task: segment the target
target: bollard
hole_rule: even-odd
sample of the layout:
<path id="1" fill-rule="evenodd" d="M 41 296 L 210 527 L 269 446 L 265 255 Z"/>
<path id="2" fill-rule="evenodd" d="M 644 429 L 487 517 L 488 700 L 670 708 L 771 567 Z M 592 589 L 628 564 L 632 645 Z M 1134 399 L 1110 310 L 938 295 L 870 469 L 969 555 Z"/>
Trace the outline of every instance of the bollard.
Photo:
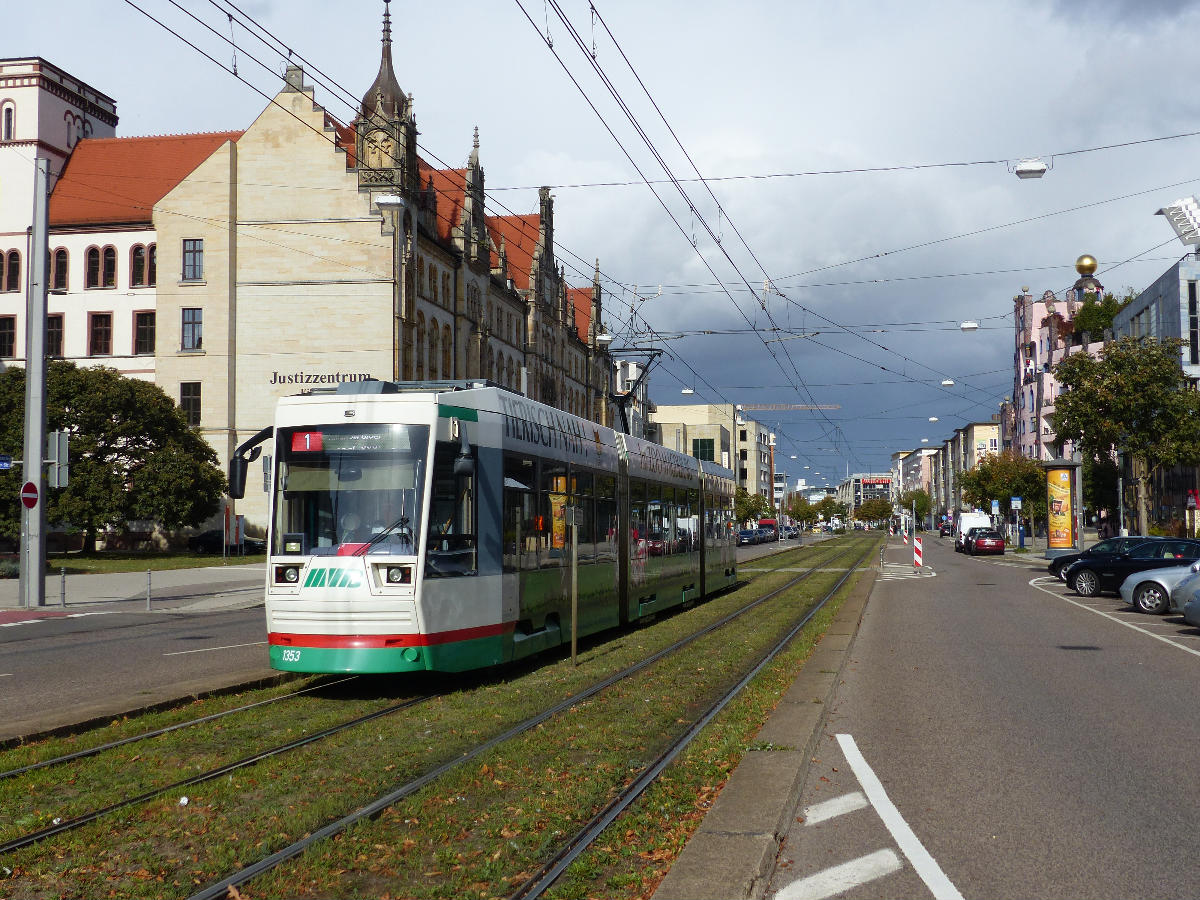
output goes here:
<path id="1" fill-rule="evenodd" d="M 151 570 L 147 570 L 146 606 L 146 611 L 151 611 Z"/>
<path id="2" fill-rule="evenodd" d="M 66 572 L 65 567 L 60 567 L 60 606 L 65 608 L 66 604 Z"/>

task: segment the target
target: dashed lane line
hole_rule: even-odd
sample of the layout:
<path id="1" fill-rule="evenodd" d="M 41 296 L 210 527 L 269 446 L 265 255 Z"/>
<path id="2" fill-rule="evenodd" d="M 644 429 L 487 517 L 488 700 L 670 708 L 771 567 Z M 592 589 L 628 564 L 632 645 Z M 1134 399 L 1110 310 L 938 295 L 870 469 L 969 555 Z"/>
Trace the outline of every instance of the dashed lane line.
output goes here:
<path id="1" fill-rule="evenodd" d="M 1165 636 L 1157 634 L 1131 622 L 1126 621 L 1113 614 L 1097 609 L 1058 593 L 1047 589 L 1037 582 L 1048 581 L 1054 584 L 1061 584 L 1058 579 L 1051 576 L 1041 576 L 1028 581 L 1029 586 L 1049 595 L 1088 611 L 1094 613 L 1123 626 L 1182 650 L 1187 653 L 1200 657 L 1200 651 L 1177 642 Z"/>
<path id="2" fill-rule="evenodd" d="M 793 882 L 776 893 L 776 900 L 824 900 L 902 869 L 901 860 L 892 849 L 884 849 L 824 870 Z"/>
<path id="3" fill-rule="evenodd" d="M 803 814 L 806 826 L 816 824 L 868 806 L 869 802 L 864 794 L 860 792 L 854 792 L 804 808 Z"/>
<path id="4" fill-rule="evenodd" d="M 206 648 L 192 649 L 181 651 L 166 652 L 162 655 L 169 656 L 182 655 L 219 650 L 240 648 L 244 647 L 265 645 L 267 641 L 259 641 L 240 644 Z"/>
<path id="5" fill-rule="evenodd" d="M 937 900 L 963 900 L 962 896 L 937 863 L 921 843 L 888 796 L 882 784 L 869 765 L 858 748 L 852 736 L 848 734 L 837 734 L 836 737 L 846 759 L 868 798 L 903 853 Z"/>

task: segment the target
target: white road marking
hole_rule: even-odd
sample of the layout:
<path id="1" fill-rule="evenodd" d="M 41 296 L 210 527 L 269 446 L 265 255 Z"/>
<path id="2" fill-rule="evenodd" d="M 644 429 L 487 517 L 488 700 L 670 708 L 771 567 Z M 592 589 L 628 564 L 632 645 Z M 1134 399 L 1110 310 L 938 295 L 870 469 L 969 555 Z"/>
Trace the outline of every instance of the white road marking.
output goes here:
<path id="1" fill-rule="evenodd" d="M 776 893 L 776 900 L 824 900 L 902 869 L 902 862 L 892 849 L 884 849 L 793 882 Z"/>
<path id="2" fill-rule="evenodd" d="M 862 792 L 853 792 L 836 798 L 813 805 L 804 809 L 805 825 L 812 825 L 868 806 L 869 802 Z"/>
<path id="3" fill-rule="evenodd" d="M 1200 651 L 1186 646 L 1164 636 L 1156 634 L 1140 626 L 1124 620 L 1113 614 L 1096 609 L 1059 593 L 1049 590 L 1037 583 L 1043 579 L 1055 584 L 1060 584 L 1059 580 L 1048 575 L 1028 581 L 1030 586 L 1051 596 L 1065 601 L 1080 608 L 1094 613 L 1121 625 L 1182 650 L 1193 655 L 1200 656 Z"/>
<path id="4" fill-rule="evenodd" d="M 881 783 L 857 747 L 852 736 L 848 734 L 837 734 L 837 739 L 848 762 L 863 788 L 866 795 L 904 854 L 937 900 L 962 900 L 962 896 L 921 843 L 887 795 Z"/>
<path id="5" fill-rule="evenodd" d="M 81 612 L 64 614 L 58 613 L 33 618 L 16 620 L 12 622 L 0 623 L 0 627 L 14 627 L 20 625 L 24 625 L 73 618 L 80 618 L 90 616 L 110 614 L 115 611 L 94 611 L 92 612 Z"/>
<path id="6" fill-rule="evenodd" d="M 206 648 L 194 649 L 183 651 L 166 652 L 162 655 L 167 656 L 182 655 L 203 652 L 208 652 L 216 650 L 232 649 L 251 646 L 265 645 L 267 641 L 260 641 L 240 644 Z"/>
<path id="7" fill-rule="evenodd" d="M 14 674 L 12 673 L 2 673 L 1 675 L 0 673 L 0 678 L 5 677 L 10 677 Z"/>

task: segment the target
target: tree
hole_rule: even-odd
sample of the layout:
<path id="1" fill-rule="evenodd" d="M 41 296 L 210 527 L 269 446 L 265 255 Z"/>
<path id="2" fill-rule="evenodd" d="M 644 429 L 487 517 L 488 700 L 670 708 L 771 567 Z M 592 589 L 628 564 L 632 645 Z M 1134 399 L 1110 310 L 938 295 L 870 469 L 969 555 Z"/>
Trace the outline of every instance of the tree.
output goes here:
<path id="1" fill-rule="evenodd" d="M 893 507 L 891 501 L 885 498 L 878 497 L 865 500 L 856 511 L 855 518 L 863 522 L 890 520 L 893 513 Z"/>
<path id="2" fill-rule="evenodd" d="M 1039 517 L 1045 514 L 1046 480 L 1044 468 L 1036 461 L 1011 450 L 984 457 L 972 468 L 961 473 L 959 477 L 963 499 L 974 507 L 990 511 L 992 499 L 999 502 L 1001 512 L 1006 518 L 1011 512 L 1011 497 L 1023 497 L 1022 512 L 1032 517 Z"/>
<path id="3" fill-rule="evenodd" d="M 847 513 L 846 505 L 837 501 L 832 497 L 826 496 L 814 506 L 814 510 L 827 521 L 837 518 L 844 519 Z"/>
<path id="4" fill-rule="evenodd" d="M 787 508 L 787 513 L 794 521 L 806 524 L 813 522 L 817 517 L 815 508 L 806 497 L 795 495 L 791 500 Z"/>
<path id="5" fill-rule="evenodd" d="M 1118 299 L 1111 293 L 1104 294 L 1102 298 L 1098 298 L 1094 292 L 1085 293 L 1083 305 L 1076 311 L 1072 321 L 1075 334 L 1087 331 L 1092 341 L 1102 340 L 1105 329 L 1110 329 L 1115 315 L 1129 303 L 1135 295 L 1131 288 L 1123 299 Z"/>
<path id="6" fill-rule="evenodd" d="M 1086 459 L 1096 462 L 1111 461 L 1115 450 L 1131 457 L 1139 533 L 1146 534 L 1149 528 L 1149 482 L 1159 470 L 1200 461 L 1200 393 L 1187 389 L 1180 362 L 1180 341 L 1175 339 L 1160 341 L 1127 337 L 1106 345 L 1098 358 L 1082 353 L 1069 354 L 1053 370 L 1062 389 L 1051 421 L 1060 442 L 1072 441 Z"/>
<path id="7" fill-rule="evenodd" d="M 899 497 L 899 504 L 902 510 L 913 512 L 917 523 L 924 522 L 930 513 L 932 503 L 929 494 L 922 489 L 915 489 L 904 493 Z"/>
<path id="8" fill-rule="evenodd" d="M 124 526 L 130 519 L 152 519 L 168 529 L 196 525 L 217 512 L 225 482 L 214 452 L 197 430 L 188 426 L 180 409 L 160 388 L 148 382 L 124 377 L 112 368 L 78 366 L 59 360 L 47 366 L 47 430 L 67 430 L 70 434 L 70 479 L 68 487 L 47 491 L 47 521 L 68 523 L 84 532 L 86 549 L 94 550 L 97 533 L 106 528 Z M 4 453 L 23 452 L 25 372 L 11 367 L 0 374 L 0 447 Z M 0 535 L 19 536 L 18 482 L 25 479 L 24 473 L 9 473 L 0 483 Z"/>
<path id="9" fill-rule="evenodd" d="M 752 495 L 739 485 L 735 490 L 734 506 L 735 510 L 735 517 L 738 522 L 757 521 L 762 518 L 768 518 L 773 517 L 774 511 L 772 504 L 767 498 L 757 494 Z"/>

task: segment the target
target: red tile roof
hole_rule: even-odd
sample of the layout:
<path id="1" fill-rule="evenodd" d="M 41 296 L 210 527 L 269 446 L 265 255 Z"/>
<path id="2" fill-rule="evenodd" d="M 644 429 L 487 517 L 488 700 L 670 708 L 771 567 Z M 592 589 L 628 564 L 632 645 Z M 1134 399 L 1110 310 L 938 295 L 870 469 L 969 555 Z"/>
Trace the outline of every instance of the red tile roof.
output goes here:
<path id="1" fill-rule="evenodd" d="M 586 342 L 588 337 L 588 330 L 591 318 L 592 286 L 586 287 L 568 287 L 568 300 L 574 315 L 575 323 L 580 339 Z"/>
<path id="2" fill-rule="evenodd" d="M 49 212 L 50 226 L 117 224 L 150 224 L 153 206 L 225 142 L 237 140 L 243 132 L 230 132 L 147 137 L 84 139 L 77 144 L 51 194 Z"/>
<path id="3" fill-rule="evenodd" d="M 487 217 L 487 225 L 498 254 L 502 239 L 504 239 L 508 265 L 508 277 L 512 279 L 517 289 L 526 291 L 529 287 L 529 277 L 533 254 L 537 246 L 540 232 L 540 214 L 530 214 L 493 217 Z"/>
<path id="4" fill-rule="evenodd" d="M 432 178 L 437 206 L 436 226 L 438 235 L 443 241 L 450 241 L 452 229 L 460 223 L 466 188 L 466 169 L 433 169 L 419 157 L 420 185 L 423 190 Z"/>

